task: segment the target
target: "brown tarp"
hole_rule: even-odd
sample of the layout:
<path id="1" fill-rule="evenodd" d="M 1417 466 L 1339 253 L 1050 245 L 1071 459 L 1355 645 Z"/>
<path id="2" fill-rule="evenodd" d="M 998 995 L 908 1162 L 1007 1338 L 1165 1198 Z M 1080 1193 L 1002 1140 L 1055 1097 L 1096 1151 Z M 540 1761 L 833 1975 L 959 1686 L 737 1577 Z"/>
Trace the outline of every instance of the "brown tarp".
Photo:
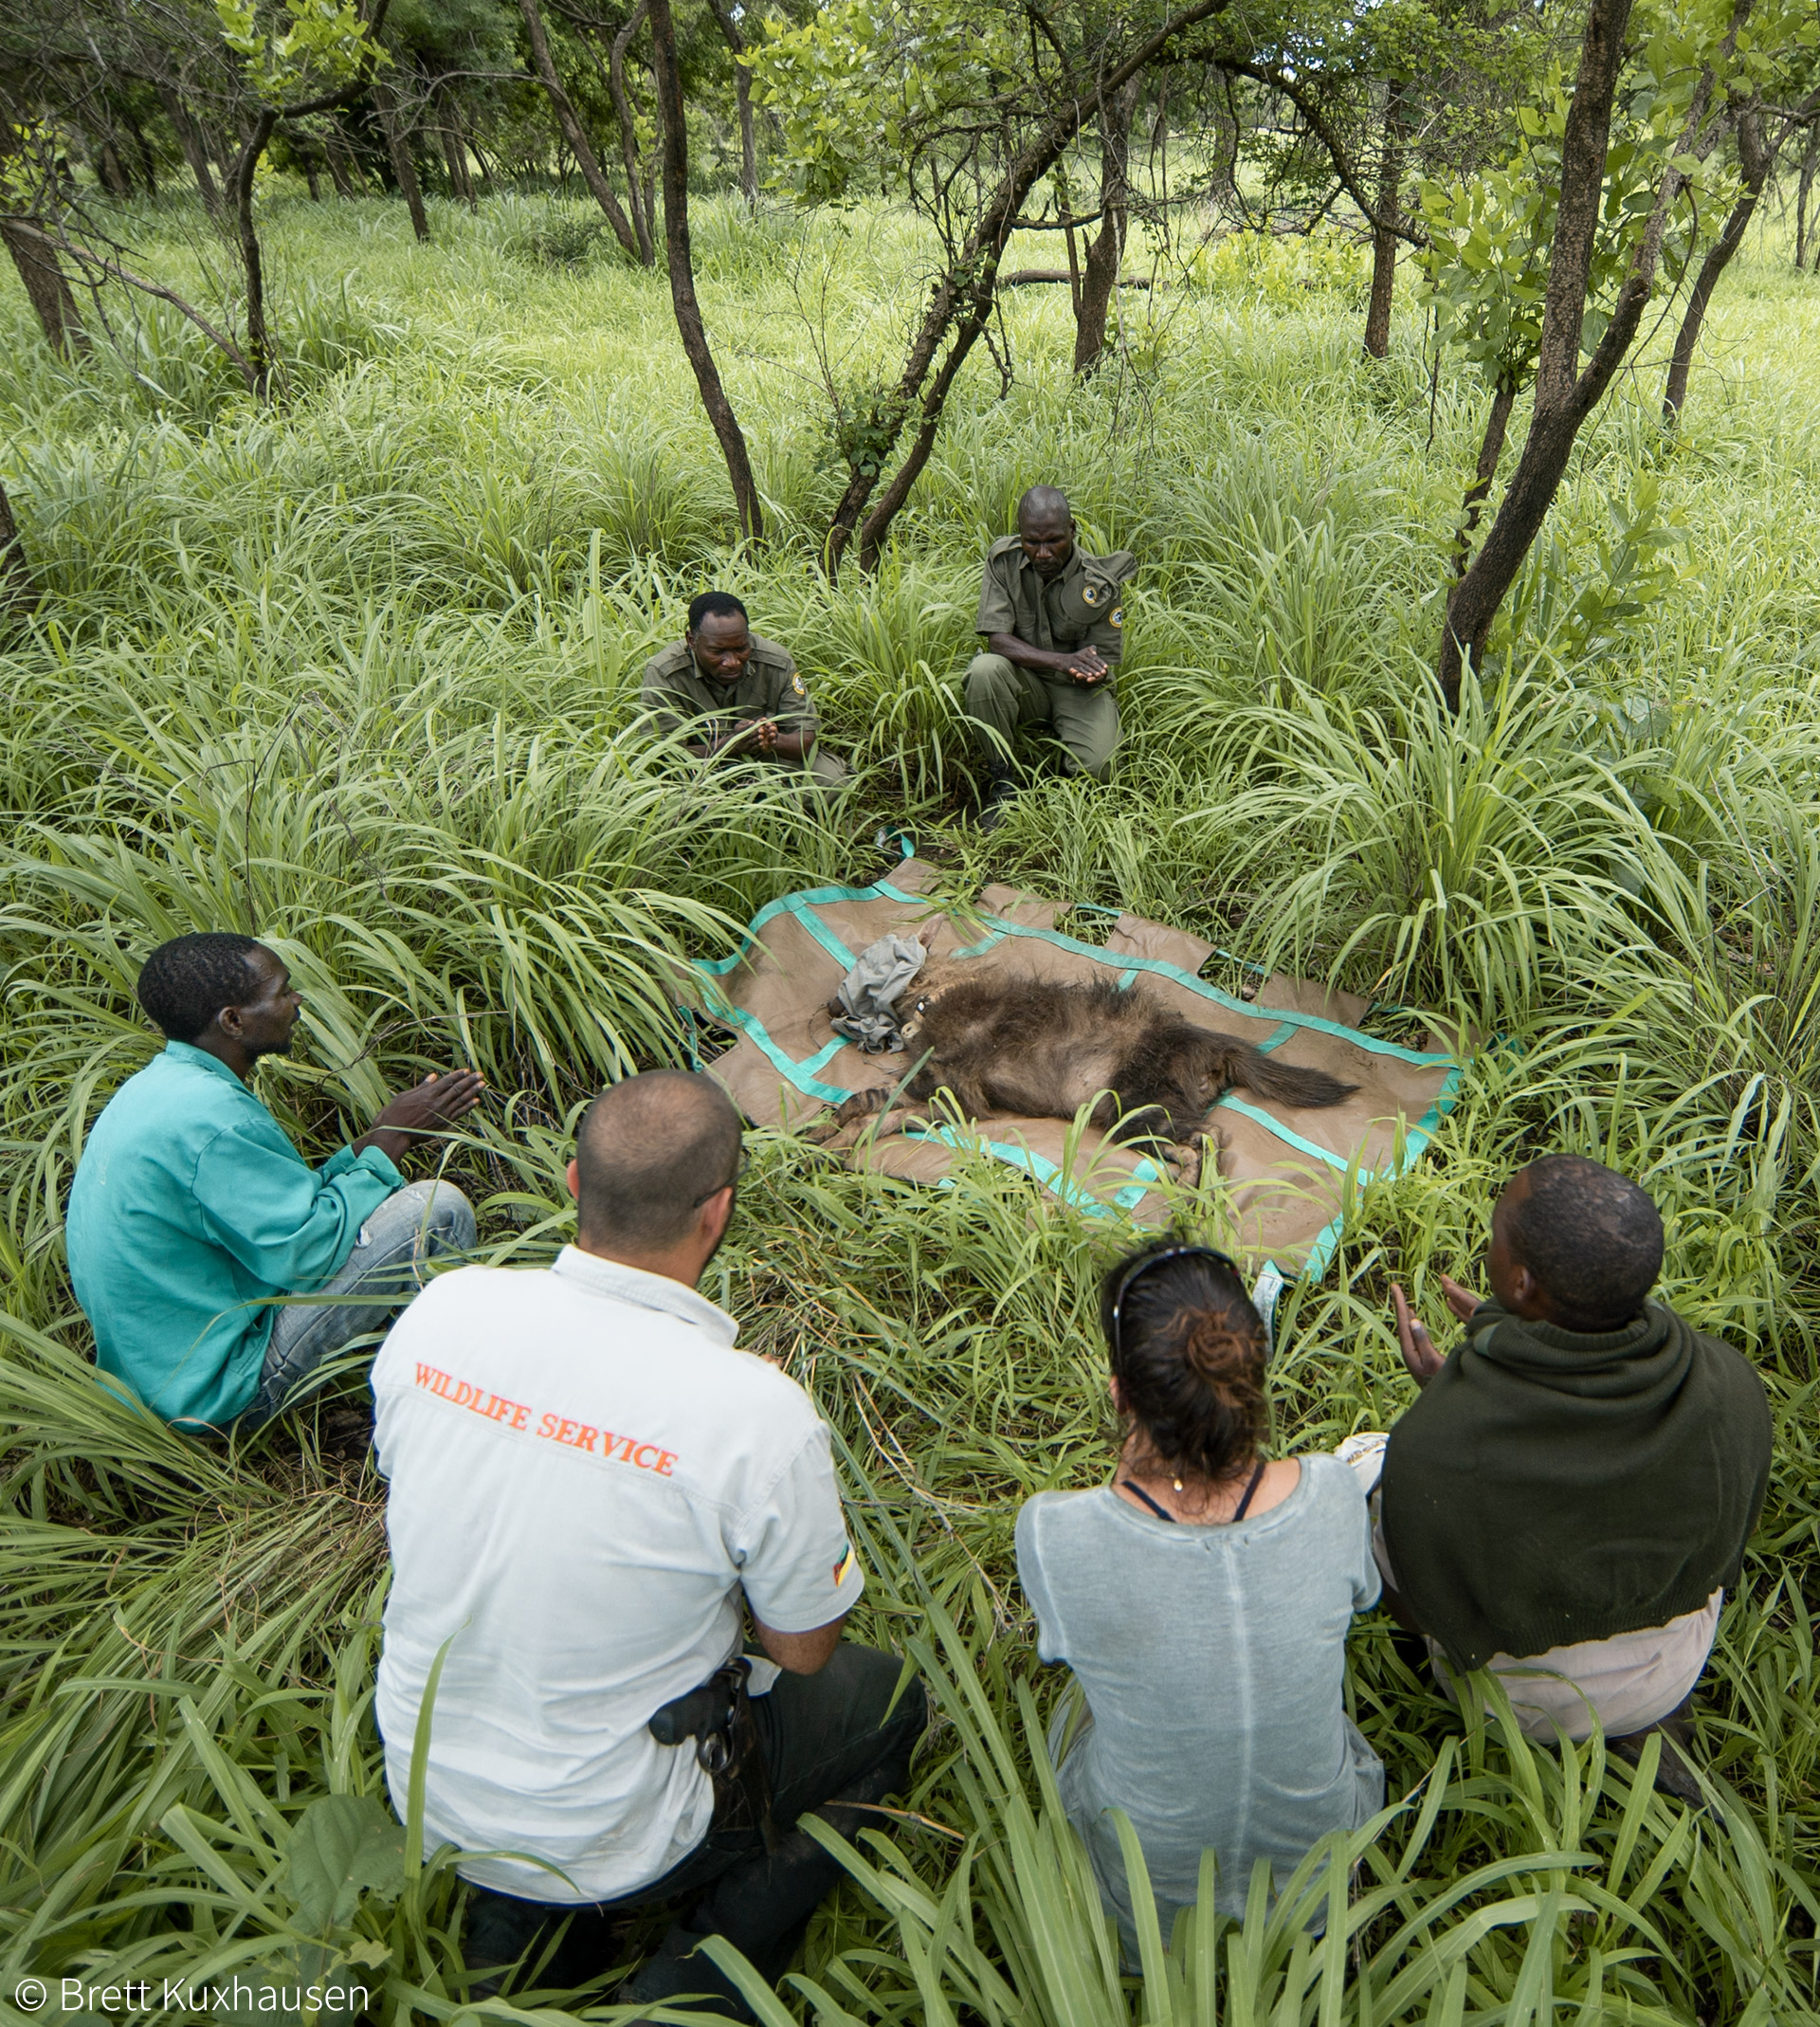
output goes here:
<path id="1" fill-rule="evenodd" d="M 930 897 L 937 871 L 912 857 L 870 888 L 827 888 L 787 897 L 761 912 L 743 949 L 719 966 L 698 966 L 708 1012 L 743 1033 L 708 1066 L 753 1123 L 796 1128 L 851 1091 L 892 1085 L 911 1071 L 913 1055 L 867 1055 L 834 1035 L 827 1005 L 858 954 L 888 932 L 913 937 L 933 918 L 939 922 L 932 952 L 1005 975 L 1083 980 L 1110 973 L 1193 1020 L 1359 1087 L 1339 1106 L 1311 1110 L 1267 1105 L 1245 1092 L 1230 1092 L 1211 1109 L 1206 1125 L 1238 1246 L 1283 1266 L 1323 1263 L 1352 1171 L 1393 1170 L 1415 1159 L 1450 1098 L 1458 1072 L 1452 1056 L 1404 1048 L 1356 1032 L 1366 1002 L 1302 981 L 1274 977 L 1248 1002 L 1236 999 L 1197 979 L 1214 947 L 1178 929 L 1123 915 L 1101 946 L 1077 941 L 1054 929 L 1065 906 L 1001 886 L 988 886 L 971 907 Z M 1121 1211 L 1139 1224 L 1163 1224 L 1171 1213 L 1162 1170 L 1144 1154 L 1067 1121 L 1000 1117 L 942 1126 L 937 1135 L 859 1137 L 848 1161 L 933 1185 L 948 1178 L 961 1146 L 974 1145 L 1028 1171 L 1053 1191 L 1093 1210 Z"/>

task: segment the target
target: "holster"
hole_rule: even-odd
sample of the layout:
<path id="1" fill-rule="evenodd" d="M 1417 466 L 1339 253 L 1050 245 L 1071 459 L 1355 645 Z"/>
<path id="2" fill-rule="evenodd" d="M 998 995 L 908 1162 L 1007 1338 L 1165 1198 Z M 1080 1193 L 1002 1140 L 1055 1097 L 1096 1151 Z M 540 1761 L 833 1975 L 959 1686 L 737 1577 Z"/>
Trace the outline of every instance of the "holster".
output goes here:
<path id="1" fill-rule="evenodd" d="M 715 1828 L 757 1828 L 768 1854 L 776 1848 L 767 1769 L 759 1745 L 749 1693 L 750 1660 L 744 1655 L 733 1657 L 699 1687 L 661 1707 L 647 1722 L 647 1729 L 660 1744 L 674 1746 L 694 1740 L 698 1764 L 709 1775 L 714 1790 Z"/>

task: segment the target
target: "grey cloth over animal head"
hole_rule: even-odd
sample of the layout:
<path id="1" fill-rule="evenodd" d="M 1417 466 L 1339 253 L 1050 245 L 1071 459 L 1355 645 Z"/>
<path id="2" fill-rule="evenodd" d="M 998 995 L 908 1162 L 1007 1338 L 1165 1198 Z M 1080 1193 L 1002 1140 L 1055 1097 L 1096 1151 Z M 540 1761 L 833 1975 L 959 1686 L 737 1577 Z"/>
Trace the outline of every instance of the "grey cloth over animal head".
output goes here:
<path id="1" fill-rule="evenodd" d="M 836 996 L 847 1012 L 831 1019 L 834 1031 L 870 1055 L 902 1049 L 901 1025 L 895 1009 L 906 987 L 921 968 L 928 954 L 920 941 L 890 933 L 867 946 L 843 980 Z"/>

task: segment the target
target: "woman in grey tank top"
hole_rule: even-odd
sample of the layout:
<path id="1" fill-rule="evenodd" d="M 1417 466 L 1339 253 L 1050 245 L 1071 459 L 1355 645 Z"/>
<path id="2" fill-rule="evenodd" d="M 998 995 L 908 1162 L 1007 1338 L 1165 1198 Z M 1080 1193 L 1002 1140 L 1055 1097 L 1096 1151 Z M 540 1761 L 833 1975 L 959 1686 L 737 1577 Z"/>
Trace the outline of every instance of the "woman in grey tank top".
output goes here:
<path id="1" fill-rule="evenodd" d="M 1040 1658 L 1069 1665 L 1085 1701 L 1084 1714 L 1065 1698 L 1051 1739 L 1064 1802 L 1092 1856 L 1103 1897 L 1132 1952 L 1137 1945 L 1118 1835 L 1107 1810 L 1123 1809 L 1141 1841 L 1165 1940 L 1177 1908 L 1194 1903 L 1202 1851 L 1216 1854 L 1220 1910 L 1241 1916 L 1256 1863 L 1267 1861 L 1279 1889 L 1321 1835 L 1360 1826 L 1383 1802 L 1383 1768 L 1343 1708 L 1345 1642 L 1352 1616 L 1379 1597 L 1364 1493 L 1348 1465 L 1324 1454 L 1266 1461 L 1265 1333 L 1234 1264 L 1222 1253 L 1170 1238 L 1148 1247 L 1115 1267 L 1102 1287 L 1101 1319 L 1111 1355 L 1111 1396 L 1123 1426 L 1110 1482 L 1091 1491 L 1038 1493 L 1022 1507 L 1015 1531 L 1020 1580 L 1038 1617 Z"/>

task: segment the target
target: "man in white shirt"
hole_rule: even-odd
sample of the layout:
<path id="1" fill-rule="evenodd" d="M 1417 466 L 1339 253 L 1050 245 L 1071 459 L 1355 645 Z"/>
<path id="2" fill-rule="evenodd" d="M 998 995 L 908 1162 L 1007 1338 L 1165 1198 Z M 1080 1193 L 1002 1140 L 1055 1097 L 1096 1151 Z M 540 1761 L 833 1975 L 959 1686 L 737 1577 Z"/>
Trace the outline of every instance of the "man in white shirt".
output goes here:
<path id="1" fill-rule="evenodd" d="M 465 1952 L 470 1971 L 520 1965 L 519 1986 L 573 1987 L 610 1968 L 626 1911 L 662 1900 L 680 1903 L 667 1936 L 621 1993 L 646 2004 L 694 1993 L 749 2019 L 735 1986 L 695 1947 L 706 1934 L 725 1936 L 773 1982 L 786 1968 L 814 1908 L 842 1874 L 796 1819 L 812 1809 L 851 1835 L 866 1805 L 903 1786 L 927 1705 L 894 1657 L 839 1640 L 864 1582 L 846 1537 L 826 1427 L 801 1388 L 767 1361 L 735 1351 L 736 1323 L 694 1289 L 732 1217 L 741 1157 L 739 1117 L 709 1078 L 657 1070 L 610 1087 L 586 1114 L 568 1178 L 578 1202 L 577 1237 L 546 1270 L 463 1268 L 431 1283 L 395 1327 L 373 1366 L 376 1454 L 391 1485 L 387 1520 L 393 1566 L 375 1706 L 394 1805 L 404 1814 L 418 1735 L 426 1733 L 425 1850 L 453 1842 L 472 1886 Z M 713 1707 L 707 1735 L 660 1715 L 676 1744 L 660 1743 L 650 1721 L 682 1697 Z M 759 1649 L 742 1674 L 742 1593 Z"/>

